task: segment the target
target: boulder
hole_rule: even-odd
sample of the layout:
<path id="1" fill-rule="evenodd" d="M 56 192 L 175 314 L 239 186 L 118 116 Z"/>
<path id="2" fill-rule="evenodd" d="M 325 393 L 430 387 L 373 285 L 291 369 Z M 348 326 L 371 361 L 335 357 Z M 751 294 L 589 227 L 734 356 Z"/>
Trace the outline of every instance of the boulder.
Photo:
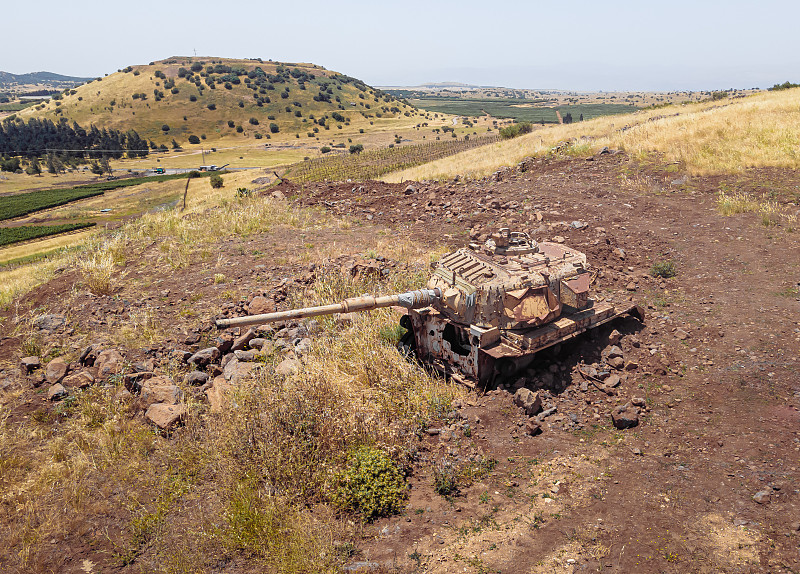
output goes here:
<path id="1" fill-rule="evenodd" d="M 622 369 L 625 365 L 625 360 L 621 357 L 612 357 L 607 359 L 608 365 L 616 369 Z"/>
<path id="2" fill-rule="evenodd" d="M 615 345 L 610 345 L 601 351 L 601 356 L 605 359 L 607 359 L 619 357 L 623 357 L 623 351 L 619 346 Z"/>
<path id="3" fill-rule="evenodd" d="M 252 349 L 260 350 L 263 348 L 267 341 L 265 338 L 257 337 L 250 340 L 249 345 Z"/>
<path id="4" fill-rule="evenodd" d="M 57 357 L 48 363 L 44 370 L 44 378 L 51 384 L 59 383 L 67 376 L 67 372 L 69 369 L 69 365 L 61 357 Z"/>
<path id="5" fill-rule="evenodd" d="M 220 349 L 216 347 L 210 347 L 201 350 L 192 355 L 188 360 L 189 363 L 200 369 L 218 360 L 220 356 Z"/>
<path id="6" fill-rule="evenodd" d="M 527 416 L 534 416 L 542 411 L 542 402 L 540 394 L 532 391 L 526 388 L 519 388 L 514 395 L 514 402 L 516 405 L 524 410 Z"/>
<path id="7" fill-rule="evenodd" d="M 232 384 L 237 384 L 244 378 L 250 374 L 253 369 L 258 365 L 252 362 L 242 362 L 235 358 L 226 365 L 223 374 L 224 379 Z"/>
<path id="8" fill-rule="evenodd" d="M 112 349 L 108 350 L 104 350 L 98 354 L 94 364 L 97 370 L 97 377 L 100 379 L 106 379 L 112 375 L 117 374 L 122 371 L 124 360 L 121 354 L 115 350 Z"/>
<path id="9" fill-rule="evenodd" d="M 636 427 L 639 423 L 638 409 L 628 404 L 616 406 L 612 412 L 612 421 L 615 427 L 619 430 Z"/>
<path id="10" fill-rule="evenodd" d="M 756 503 L 761 504 L 766 504 L 770 502 L 771 493 L 771 489 L 766 489 L 756 493 L 752 498 Z"/>
<path id="11" fill-rule="evenodd" d="M 138 402 L 140 407 L 144 409 L 156 403 L 163 403 L 173 405 L 180 403 L 183 399 L 183 391 L 173 383 L 172 379 L 162 376 L 156 376 L 147 380 L 142 384 L 140 397 Z"/>
<path id="12" fill-rule="evenodd" d="M 27 376 L 37 369 L 41 368 L 41 362 L 39 357 L 33 356 L 29 356 L 27 357 L 23 357 L 20 362 L 20 369 L 23 376 Z"/>
<path id="13" fill-rule="evenodd" d="M 61 382 L 68 387 L 84 389 L 92 385 L 96 381 L 93 375 L 87 371 L 80 371 L 69 375 Z"/>
<path id="14" fill-rule="evenodd" d="M 234 353 L 235 358 L 242 362 L 251 362 L 255 360 L 256 356 L 256 351 L 252 350 L 246 350 L 248 351 L 240 350 L 235 350 Z"/>
<path id="15" fill-rule="evenodd" d="M 227 353 L 232 347 L 234 341 L 234 337 L 231 333 L 226 332 L 222 333 L 213 340 L 214 344 L 219 350 L 221 354 Z"/>
<path id="16" fill-rule="evenodd" d="M 186 407 L 182 404 L 171 404 L 157 403 L 149 406 L 146 411 L 145 418 L 150 422 L 162 430 L 168 430 L 183 422 L 186 416 Z"/>
<path id="17" fill-rule="evenodd" d="M 213 381 L 213 382 L 209 388 L 205 390 L 205 394 L 209 403 L 211 412 L 222 412 L 227 404 L 228 398 L 233 388 L 233 386 L 225 380 L 224 376 L 218 376 Z"/>
<path id="18" fill-rule="evenodd" d="M 609 345 L 618 345 L 622 338 L 622 334 L 617 330 L 615 329 L 609 334 L 608 341 Z"/>
<path id="19" fill-rule="evenodd" d="M 200 386 L 205 384 L 209 379 L 209 374 L 196 370 L 192 371 L 186 375 L 185 381 L 188 385 L 195 386 Z"/>
<path id="20" fill-rule="evenodd" d="M 259 295 L 253 298 L 248 305 L 248 315 L 257 315 L 275 312 L 276 310 L 276 306 L 275 301 Z"/>
<path id="21" fill-rule="evenodd" d="M 58 401 L 63 399 L 68 396 L 67 390 L 59 383 L 57 383 L 52 385 L 48 391 L 47 399 L 53 401 Z"/>
<path id="22" fill-rule="evenodd" d="M 250 328 L 246 332 L 235 339 L 232 344 L 231 350 L 235 351 L 239 350 L 243 350 L 247 347 L 251 340 L 256 337 L 256 333 L 255 329 Z"/>
<path id="23" fill-rule="evenodd" d="M 45 331 L 49 333 L 53 333 L 61 328 L 66 324 L 66 320 L 64 316 L 55 314 L 45 314 L 37 317 L 33 320 L 33 324 L 37 329 Z"/>

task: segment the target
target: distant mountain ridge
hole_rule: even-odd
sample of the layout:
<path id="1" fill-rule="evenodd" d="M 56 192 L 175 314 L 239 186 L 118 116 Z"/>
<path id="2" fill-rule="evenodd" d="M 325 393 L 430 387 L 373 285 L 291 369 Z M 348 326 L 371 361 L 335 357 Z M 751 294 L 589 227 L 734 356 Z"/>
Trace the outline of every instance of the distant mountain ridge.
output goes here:
<path id="1" fill-rule="evenodd" d="M 0 88 L 17 86 L 22 85 L 46 85 L 57 88 L 71 87 L 78 84 L 85 82 L 93 78 L 76 77 L 63 75 L 45 71 L 34 72 L 22 74 L 16 74 L 0 71 Z"/>

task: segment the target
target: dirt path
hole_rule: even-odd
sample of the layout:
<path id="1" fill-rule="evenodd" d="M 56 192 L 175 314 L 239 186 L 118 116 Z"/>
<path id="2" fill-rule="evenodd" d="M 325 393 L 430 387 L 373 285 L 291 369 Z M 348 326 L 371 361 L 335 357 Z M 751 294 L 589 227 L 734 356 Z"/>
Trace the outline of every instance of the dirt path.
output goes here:
<path id="1" fill-rule="evenodd" d="M 559 124 L 563 124 L 563 119 L 559 110 L 557 109 L 555 109 L 555 111 L 558 121 Z"/>

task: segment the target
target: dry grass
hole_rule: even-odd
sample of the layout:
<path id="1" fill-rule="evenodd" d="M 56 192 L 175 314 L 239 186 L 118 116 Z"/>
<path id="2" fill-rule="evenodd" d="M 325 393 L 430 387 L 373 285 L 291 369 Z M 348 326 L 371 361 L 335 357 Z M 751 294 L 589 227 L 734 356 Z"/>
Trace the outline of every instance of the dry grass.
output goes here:
<path id="1" fill-rule="evenodd" d="M 416 168 L 392 174 L 383 179 L 393 182 L 412 179 L 446 179 L 457 175 L 474 178 L 485 176 L 503 166 L 512 166 L 526 157 L 547 154 L 559 141 L 572 140 L 580 149 L 580 153 L 592 153 L 604 146 L 623 149 L 632 155 L 646 155 L 652 152 L 661 153 L 668 160 L 682 162 L 692 174 L 736 172 L 747 168 L 768 166 L 796 168 L 800 165 L 800 89 L 762 93 L 744 98 L 675 106 L 623 115 L 603 117 L 584 122 L 541 128 L 528 135 L 466 152 Z"/>
<path id="2" fill-rule="evenodd" d="M 767 227 L 782 224 L 792 231 L 797 227 L 797 215 L 791 213 L 783 206 L 777 202 L 767 200 L 742 192 L 730 194 L 720 192 L 717 199 L 717 209 L 723 215 L 727 216 L 745 213 L 754 213 L 759 216 L 763 225 Z"/>
<path id="3" fill-rule="evenodd" d="M 275 356 L 263 357 L 264 365 L 251 382 L 241 384 L 232 398 L 236 407 L 214 416 L 186 389 L 189 414 L 185 427 L 168 439 L 158 435 L 137 416 L 133 401 L 119 394 L 119 385 L 75 391 L 55 408 L 42 408 L 18 423 L 0 419 L 0 500 L 7 511 L 0 514 L 0 570 L 45 573 L 53 568 L 53 539 L 72 544 L 80 537 L 105 550 L 116 565 L 149 572 L 205 572 L 221 561 L 241 558 L 269 572 L 334 572 L 348 558 L 349 546 L 335 541 L 352 540 L 355 528 L 337 516 L 332 500 L 338 478 L 348 463 L 347 453 L 363 445 L 384 450 L 403 467 L 414 454 L 414 433 L 450 410 L 451 399 L 462 392 L 402 358 L 393 346 L 397 317 L 389 309 L 359 316 L 348 328 L 326 319 L 298 375 L 286 378 L 274 374 Z M 238 176 L 226 176 L 226 188 L 191 195 L 189 210 L 153 213 L 87 243 L 80 252 L 64 255 L 57 263 L 82 270 L 88 286 L 104 292 L 122 278 L 126 263 L 151 244 L 169 245 L 159 253 L 165 264 L 179 267 L 225 238 L 266 232 L 285 225 L 303 228 L 335 223 L 310 211 L 291 209 L 286 203 L 258 197 L 231 198 Z M 371 292 L 385 293 L 419 286 L 425 275 L 428 255 L 409 243 L 393 242 L 388 238 L 377 238 L 375 251 L 402 261 L 402 269 L 383 280 L 326 275 L 305 292 L 294 294 L 296 303 L 307 304 Z M 131 318 L 114 339 L 135 348 L 164 339 L 154 316 L 144 312 Z M 338 253 L 336 245 L 315 248 L 320 262 Z M 186 368 L 170 364 L 161 368 L 181 382 Z M 238 175 L 239 182 L 252 175 Z"/>

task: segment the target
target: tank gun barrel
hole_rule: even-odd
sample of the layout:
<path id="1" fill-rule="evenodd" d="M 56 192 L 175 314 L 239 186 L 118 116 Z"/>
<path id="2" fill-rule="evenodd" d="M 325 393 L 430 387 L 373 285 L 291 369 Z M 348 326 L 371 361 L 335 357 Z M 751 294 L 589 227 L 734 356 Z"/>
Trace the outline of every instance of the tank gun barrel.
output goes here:
<path id="1" fill-rule="evenodd" d="M 415 309 L 428 306 L 441 297 L 441 291 L 437 289 L 422 289 L 402 293 L 377 297 L 367 296 L 345 299 L 340 303 L 243 317 L 217 320 L 215 325 L 219 328 L 254 325 L 326 315 L 338 313 L 345 313 L 369 310 L 383 307 L 400 306 L 410 309 Z"/>

